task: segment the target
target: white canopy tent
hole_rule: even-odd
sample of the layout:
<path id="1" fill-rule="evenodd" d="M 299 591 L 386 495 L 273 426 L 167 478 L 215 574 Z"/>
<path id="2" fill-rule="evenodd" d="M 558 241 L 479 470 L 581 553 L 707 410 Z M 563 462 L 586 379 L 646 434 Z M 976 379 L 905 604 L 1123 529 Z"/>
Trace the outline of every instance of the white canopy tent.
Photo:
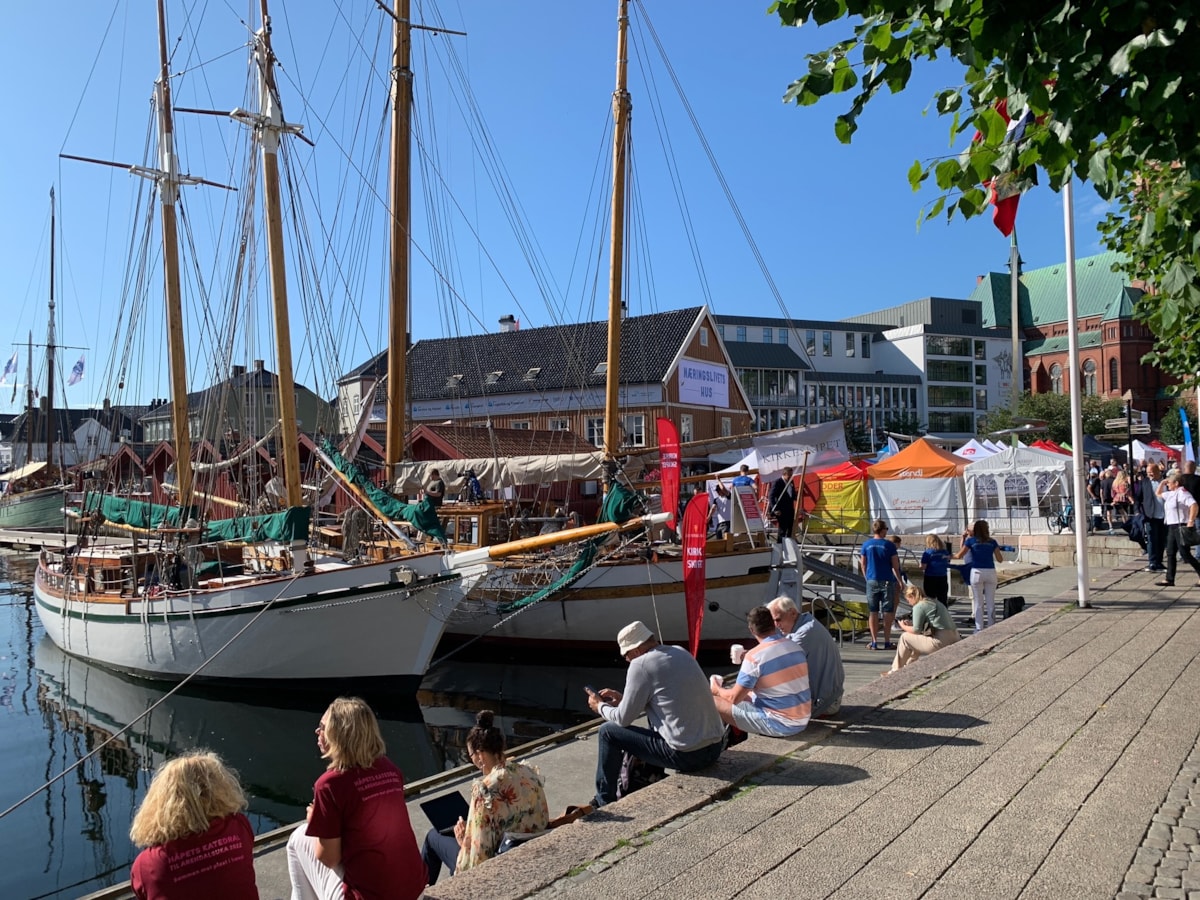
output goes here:
<path id="1" fill-rule="evenodd" d="M 1132 441 L 1132 450 L 1134 461 L 1157 462 L 1165 465 L 1168 461 L 1168 454 L 1163 450 L 1154 447 L 1136 439 Z"/>
<path id="2" fill-rule="evenodd" d="M 970 519 L 987 519 L 994 533 L 1043 533 L 1048 531 L 1047 516 L 1064 504 L 1069 496 L 1072 459 L 1063 455 L 1034 448 L 1018 447 L 1008 449 L 967 466 L 964 472 L 967 511 Z"/>
<path id="3" fill-rule="evenodd" d="M 973 438 L 954 451 L 954 454 L 972 462 L 992 456 L 998 451 L 993 449 L 986 444 L 979 441 Z"/>

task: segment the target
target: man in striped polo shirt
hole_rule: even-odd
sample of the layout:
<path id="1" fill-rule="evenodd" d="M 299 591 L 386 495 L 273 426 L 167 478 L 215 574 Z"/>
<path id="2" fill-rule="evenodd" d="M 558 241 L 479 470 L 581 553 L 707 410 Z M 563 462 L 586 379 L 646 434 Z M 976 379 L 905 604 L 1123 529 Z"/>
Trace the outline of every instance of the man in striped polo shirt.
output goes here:
<path id="1" fill-rule="evenodd" d="M 734 686 L 730 688 L 713 685 L 711 689 L 718 712 L 724 722 L 744 731 L 771 737 L 788 737 L 803 731 L 811 715 L 811 697 L 806 656 L 799 645 L 787 639 L 773 621 L 771 611 L 765 606 L 758 606 L 749 612 L 747 619 L 750 631 L 757 641 L 757 645 L 746 652 Z"/>

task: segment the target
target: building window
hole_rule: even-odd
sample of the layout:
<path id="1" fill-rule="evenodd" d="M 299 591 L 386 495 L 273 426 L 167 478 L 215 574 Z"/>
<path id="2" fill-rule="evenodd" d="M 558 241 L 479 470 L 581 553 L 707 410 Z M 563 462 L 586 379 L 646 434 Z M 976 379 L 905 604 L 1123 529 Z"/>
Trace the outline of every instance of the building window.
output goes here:
<path id="1" fill-rule="evenodd" d="M 723 416 L 720 420 L 720 429 L 722 437 L 732 437 L 732 422 L 731 417 Z"/>
<path id="2" fill-rule="evenodd" d="M 777 333 L 777 343 L 781 345 L 788 346 L 788 334 L 786 329 L 780 329 Z"/>
<path id="3" fill-rule="evenodd" d="M 854 357 L 856 353 L 856 347 L 855 334 L 851 332 L 846 332 L 846 356 L 850 358 Z"/>
<path id="4" fill-rule="evenodd" d="M 832 334 L 829 330 L 822 332 L 822 355 L 825 357 L 832 357 Z"/>
<path id="5" fill-rule="evenodd" d="M 865 333 L 861 335 L 861 357 L 864 359 L 869 359 L 871 355 L 870 349 L 871 347 L 871 335 Z"/>
<path id="6" fill-rule="evenodd" d="M 720 338 L 724 341 L 725 336 L 725 332 L 724 325 L 718 323 L 717 328 L 717 332 Z"/>
<path id="7" fill-rule="evenodd" d="M 975 385 L 987 385 L 987 366 L 976 365 L 975 368 Z"/>
<path id="8" fill-rule="evenodd" d="M 764 327 L 762 330 L 762 342 L 768 344 L 773 343 L 774 337 L 773 327 Z"/>
<path id="9" fill-rule="evenodd" d="M 983 361 L 987 359 L 986 343 L 983 341 L 974 341 L 974 355 L 976 360 Z"/>
<path id="10" fill-rule="evenodd" d="M 510 426 L 511 428 L 521 430 L 531 430 L 531 420 L 521 420 L 512 422 Z"/>
<path id="11" fill-rule="evenodd" d="M 699 331 L 700 345 L 706 348 L 709 344 L 709 333 L 708 328 L 702 326 Z"/>
<path id="12" fill-rule="evenodd" d="M 816 353 L 816 331 L 811 329 L 806 331 L 805 336 L 805 347 L 806 351 L 810 356 L 814 356 Z"/>
<path id="13" fill-rule="evenodd" d="M 604 444 L 604 417 L 588 417 L 586 421 L 586 438 L 588 442 L 597 447 L 602 447 Z"/>
<path id="14" fill-rule="evenodd" d="M 485 378 L 485 386 L 495 385 L 503 378 L 503 371 L 492 371 Z"/>
<path id="15" fill-rule="evenodd" d="M 592 377 L 606 376 L 608 368 L 607 360 L 597 363 L 592 373 Z"/>
<path id="16" fill-rule="evenodd" d="M 687 443 L 694 440 L 693 416 L 690 414 L 681 414 L 680 419 L 680 439 L 681 443 Z"/>
<path id="17" fill-rule="evenodd" d="M 570 431 L 570 420 L 567 418 L 553 418 L 548 420 L 548 429 L 552 431 Z"/>
<path id="18" fill-rule="evenodd" d="M 736 342 L 746 342 L 747 338 L 747 331 L 746 326 L 737 326 L 736 331 Z"/>
<path id="19" fill-rule="evenodd" d="M 934 356 L 947 356 L 968 357 L 972 356 L 972 343 L 970 339 L 935 335 L 926 335 L 926 354 Z"/>
<path id="20" fill-rule="evenodd" d="M 523 378 L 523 381 L 528 382 L 534 381 L 540 376 L 541 367 L 530 367 L 527 371 Z"/>
<path id="21" fill-rule="evenodd" d="M 645 416 L 641 414 L 635 414 L 624 416 L 625 445 L 630 446 L 641 447 L 646 446 L 645 421 Z"/>
<path id="22" fill-rule="evenodd" d="M 927 380 L 933 382 L 971 383 L 972 375 L 972 364 L 964 361 L 936 360 L 930 360 L 927 364 Z"/>
<path id="23" fill-rule="evenodd" d="M 981 411 L 987 411 L 989 407 L 988 400 L 988 393 L 986 388 L 977 388 L 975 392 L 975 409 Z"/>
<path id="24" fill-rule="evenodd" d="M 1109 391 L 1114 392 L 1119 391 L 1119 368 L 1118 359 L 1112 358 L 1109 364 Z"/>
<path id="25" fill-rule="evenodd" d="M 1051 366 L 1049 371 L 1050 379 L 1050 389 L 1051 393 L 1059 394 L 1063 394 L 1062 367 L 1056 363 Z"/>
<path id="26" fill-rule="evenodd" d="M 929 430 L 936 433 L 964 433 L 969 434 L 974 432 L 975 426 L 974 414 L 970 412 L 953 413 L 949 412 L 929 412 Z"/>
<path id="27" fill-rule="evenodd" d="M 1088 359 L 1083 363 L 1082 372 L 1082 391 L 1085 396 L 1093 396 L 1097 394 L 1096 375 L 1096 365 L 1094 360 Z"/>
<path id="28" fill-rule="evenodd" d="M 974 393 L 971 387 L 965 386 L 929 385 L 928 390 L 928 403 L 929 407 L 946 408 L 958 408 L 969 409 L 974 406 Z M 907 408 L 908 402 L 907 391 L 904 391 L 903 405 Z"/>

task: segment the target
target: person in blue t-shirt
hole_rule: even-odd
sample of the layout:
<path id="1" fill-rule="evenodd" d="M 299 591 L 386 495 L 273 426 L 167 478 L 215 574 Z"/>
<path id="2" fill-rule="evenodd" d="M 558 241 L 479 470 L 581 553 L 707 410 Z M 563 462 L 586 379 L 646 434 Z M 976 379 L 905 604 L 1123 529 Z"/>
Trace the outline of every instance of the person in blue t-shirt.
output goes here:
<path id="1" fill-rule="evenodd" d="M 735 486 L 753 486 L 755 481 L 754 477 L 750 473 L 749 465 L 743 464 L 740 468 L 739 474 L 733 478 L 732 483 Z"/>
<path id="2" fill-rule="evenodd" d="M 894 650 L 894 646 L 890 639 L 896 606 L 896 589 L 901 579 L 901 572 L 896 544 L 887 539 L 888 525 L 883 519 L 876 519 L 872 525 L 872 538 L 864 542 L 860 549 L 860 563 L 866 583 L 871 638 L 870 649 Z M 883 642 L 878 641 L 881 612 L 883 616 Z"/>
<path id="3" fill-rule="evenodd" d="M 924 575 L 923 584 L 923 593 L 930 598 L 947 605 L 949 594 L 949 565 L 951 557 L 942 539 L 937 534 L 929 534 L 926 540 L 926 547 L 919 563 Z"/>
<path id="4" fill-rule="evenodd" d="M 973 613 L 976 633 L 994 624 L 995 593 L 997 584 L 996 562 L 1003 562 L 1003 556 L 996 541 L 991 538 L 989 526 L 985 520 L 979 520 L 963 535 L 964 543 L 955 558 L 962 559 L 968 556 L 971 567 L 970 581 L 973 603 Z"/>

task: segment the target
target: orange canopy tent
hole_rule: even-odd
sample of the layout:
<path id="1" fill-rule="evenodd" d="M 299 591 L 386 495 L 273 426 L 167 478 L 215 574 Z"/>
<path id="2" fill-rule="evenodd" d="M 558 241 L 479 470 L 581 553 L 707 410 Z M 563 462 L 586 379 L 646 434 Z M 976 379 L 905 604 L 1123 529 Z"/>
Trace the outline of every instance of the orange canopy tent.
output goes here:
<path id="1" fill-rule="evenodd" d="M 926 439 L 921 439 L 867 469 L 871 514 L 887 521 L 892 532 L 899 534 L 929 533 L 958 534 L 965 525 L 965 504 L 962 474 L 969 461 L 938 447 Z"/>

